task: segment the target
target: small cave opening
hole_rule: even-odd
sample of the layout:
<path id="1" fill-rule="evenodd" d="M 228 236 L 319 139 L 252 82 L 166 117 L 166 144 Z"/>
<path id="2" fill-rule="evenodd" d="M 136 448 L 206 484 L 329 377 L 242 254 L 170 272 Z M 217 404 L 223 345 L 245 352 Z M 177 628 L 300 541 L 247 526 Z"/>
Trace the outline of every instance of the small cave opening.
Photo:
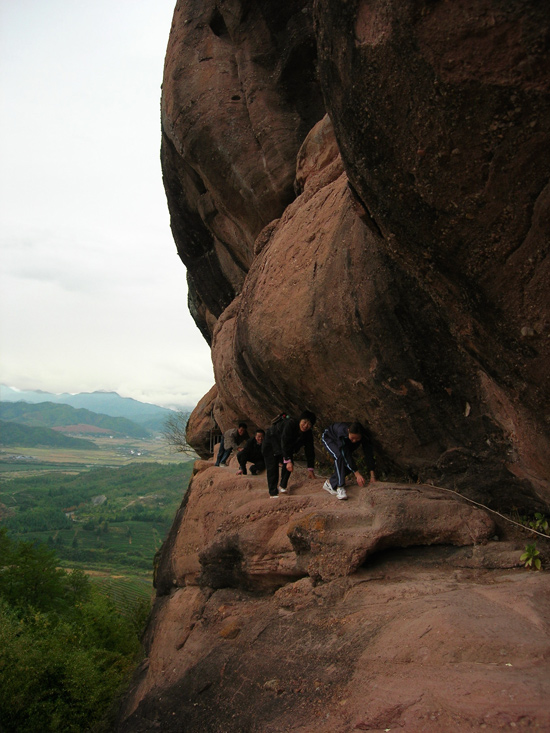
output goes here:
<path id="1" fill-rule="evenodd" d="M 309 38 L 291 49 L 284 59 L 280 70 L 279 83 L 287 100 L 296 110 L 306 125 L 308 131 L 326 113 L 317 75 L 317 50 L 314 41 Z"/>
<path id="2" fill-rule="evenodd" d="M 448 544 L 417 545 L 383 547 L 368 555 L 358 569 L 374 571 L 383 567 L 386 572 L 392 568 L 398 569 L 424 567 L 448 562 L 455 555 L 471 554 L 472 546 L 460 547 Z"/>
<path id="3" fill-rule="evenodd" d="M 218 8 L 216 8 L 210 20 L 209 25 L 210 28 L 215 35 L 220 38 L 229 38 L 229 32 L 226 25 L 223 17 Z"/>

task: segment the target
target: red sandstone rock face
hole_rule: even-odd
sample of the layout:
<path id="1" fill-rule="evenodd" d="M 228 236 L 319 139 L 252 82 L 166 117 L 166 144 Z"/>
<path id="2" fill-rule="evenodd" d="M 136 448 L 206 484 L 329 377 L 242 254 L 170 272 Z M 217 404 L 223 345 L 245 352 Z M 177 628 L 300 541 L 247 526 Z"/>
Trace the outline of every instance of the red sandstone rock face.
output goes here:
<path id="1" fill-rule="evenodd" d="M 279 215 L 294 197 L 293 187 L 296 156 L 305 134 L 324 112 L 314 71 L 315 51 L 310 2 L 294 0 L 218 3 L 213 0 L 180 0 L 176 6 L 166 57 L 162 102 L 163 145 L 162 156 L 165 183 L 172 219 L 172 228 L 180 256 L 188 269 L 191 310 L 205 336 L 209 339 L 214 320 L 239 292 L 253 256 L 254 241 L 263 227 Z"/>
<path id="2" fill-rule="evenodd" d="M 172 733 L 211 733 L 287 731 L 332 733 L 397 730 L 407 733 L 463 733 L 482 729 L 491 733 L 512 728 L 547 730 L 550 724 L 546 702 L 550 693 L 547 666 L 542 657 L 549 647 L 541 641 L 539 624 L 547 624 L 548 595 L 540 596 L 540 579 L 533 575 L 521 578 L 509 571 L 493 572 L 490 588 L 480 588 L 480 572 L 423 568 L 404 565 L 384 566 L 316 588 L 308 578 L 283 588 L 272 597 L 255 597 L 233 589 L 219 590 L 208 596 L 195 587 L 179 588 L 156 609 L 153 628 L 162 630 L 150 651 L 133 709 L 118 729 L 122 733 L 148 733 L 156 729 Z M 520 616 L 510 608 L 509 593 L 516 593 L 523 609 Z"/>
<path id="3" fill-rule="evenodd" d="M 379 227 L 381 246 L 391 262 L 391 271 L 404 273 L 425 296 L 430 308 L 441 316 L 441 324 L 428 326 L 426 336 L 439 342 L 442 327 L 450 335 L 451 350 L 442 341 L 440 357 L 434 354 L 433 366 L 444 375 L 445 363 L 462 372 L 473 389 L 470 415 L 491 421 L 504 450 L 496 452 L 509 471 L 533 484 L 535 493 L 548 502 L 548 412 L 550 396 L 549 352 L 550 300 L 544 282 L 549 282 L 549 209 L 550 147 L 547 136 L 550 120 L 550 58 L 547 41 L 550 17 L 539 3 L 468 2 L 437 4 L 367 2 L 342 3 L 337 0 L 319 0 L 315 7 L 321 81 L 350 182 L 365 210 L 365 217 Z M 413 293 L 401 307 L 422 331 L 426 328 L 425 311 Z M 428 388 L 432 404 L 438 390 L 434 383 Z M 464 433 L 452 447 L 467 447 Z"/>
<path id="4" fill-rule="evenodd" d="M 176 732 L 285 731 L 344 733 L 355 730 L 452 731 L 499 730 L 512 724 L 540 730 L 548 728 L 550 595 L 546 574 L 517 569 L 522 541 L 493 541 L 495 529 L 492 517 L 453 495 L 429 486 L 377 484 L 364 488 L 349 486 L 347 502 L 340 502 L 321 489 L 322 479 L 308 480 L 304 469 L 298 469 L 289 486 L 291 493 L 273 501 L 268 497 L 265 476 L 235 477 L 236 459 L 226 470 L 202 460 L 159 560 L 157 583 L 158 596 L 146 636 L 147 657 L 126 700 L 117 731 L 132 733 L 159 730 Z"/>
<path id="5" fill-rule="evenodd" d="M 264 427 L 281 410 L 315 409 L 321 424 L 358 417 L 368 424 L 375 438 L 380 464 L 388 474 L 436 479 L 502 507 L 550 503 L 549 376 L 548 240 L 550 159 L 547 49 L 543 42 L 548 19 L 532 4 L 495 8 L 491 3 L 433 6 L 320 0 L 315 7 L 322 88 L 336 131 L 327 117 L 311 128 L 319 111 L 309 70 L 292 77 L 308 102 L 298 105 L 296 92 L 289 105 L 290 57 L 314 58 L 309 7 L 263 2 L 247 10 L 242 6 L 178 4 L 168 50 L 163 96 L 164 172 L 175 237 L 191 278 L 191 309 L 211 344 L 218 394 L 212 408 L 222 430 L 243 416 Z M 203 450 L 190 429 L 189 440 Z"/>
<path id="6" fill-rule="evenodd" d="M 190 417 L 186 429 L 186 435 L 193 435 L 193 447 L 199 456 L 209 457 L 211 452 L 212 442 L 212 434 L 216 427 L 216 423 L 213 414 L 214 405 L 217 397 L 217 389 L 215 384 L 211 389 L 199 402 Z"/>
<path id="7" fill-rule="evenodd" d="M 157 588 L 198 584 L 216 588 L 231 585 L 253 590 L 270 588 L 308 575 L 317 580 L 328 580 L 353 573 L 374 553 L 393 546 L 444 544 L 462 546 L 485 541 L 496 533 L 494 524 L 487 514 L 466 504 L 458 504 L 455 497 L 427 487 L 398 485 L 355 488 L 353 502 L 338 502 L 321 488 L 322 480 L 309 481 L 302 476 L 295 480 L 292 495 L 281 502 L 269 500 L 265 478 L 245 477 L 236 479 L 234 470 L 238 465 L 234 458 L 233 470 L 221 471 L 210 463 L 200 463 L 202 471 L 193 479 L 193 488 L 186 506 L 185 526 L 165 548 L 161 574 L 157 573 Z"/>
<path id="8" fill-rule="evenodd" d="M 550 505 L 548 250 L 550 197 L 549 17 L 541 2 L 389 2 L 381 0 L 184 1 L 177 6 L 169 44 L 163 90 L 163 169 L 175 240 L 189 274 L 191 312 L 211 345 L 217 386 L 198 405 L 189 422 L 188 440 L 206 458 L 212 414 L 223 431 L 242 418 L 263 427 L 280 411 L 316 410 L 320 427 L 336 420 L 363 419 L 370 427 L 376 447 L 379 477 L 431 478 L 496 507 Z M 350 487 L 348 502 L 339 502 L 299 470 L 293 474 L 290 494 L 269 500 L 264 476 L 236 477 L 236 458 L 226 470 L 201 460 L 160 555 L 156 575 L 157 598 L 146 636 L 147 657 L 123 706 L 118 731 L 347 733 L 357 730 L 399 730 L 409 733 L 520 728 L 549 729 L 549 587 L 546 573 L 528 573 L 518 560 L 530 536 L 506 536 L 506 525 L 442 488 L 385 480 L 367 488 Z M 331 118 L 324 116 L 313 69 L 318 49 L 321 92 Z M 546 567 L 549 548 L 538 538 Z"/>

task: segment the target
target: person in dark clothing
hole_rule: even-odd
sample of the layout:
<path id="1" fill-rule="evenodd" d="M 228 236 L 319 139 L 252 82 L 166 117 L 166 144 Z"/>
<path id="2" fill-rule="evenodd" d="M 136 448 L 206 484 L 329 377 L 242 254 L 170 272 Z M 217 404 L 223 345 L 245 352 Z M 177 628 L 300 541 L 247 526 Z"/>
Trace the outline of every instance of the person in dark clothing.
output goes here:
<path id="1" fill-rule="evenodd" d="M 262 429 L 258 429 L 253 437 L 248 440 L 242 450 L 237 454 L 237 459 L 241 468 L 237 471 L 237 475 L 247 475 L 247 462 L 251 462 L 250 473 L 255 475 L 265 469 L 265 464 L 262 451 L 262 445 L 264 438 L 266 432 Z"/>
<path id="2" fill-rule="evenodd" d="M 314 467 L 315 455 L 312 428 L 316 420 L 315 414 L 305 409 L 298 419 L 283 416 L 274 423 L 267 431 L 262 447 L 267 476 L 269 493 L 272 498 L 278 498 L 279 492 L 286 493 L 289 479 L 294 467 L 294 455 L 303 447 L 305 451 L 309 478 L 315 478 Z M 279 466 L 281 469 L 279 482 Z"/>
<path id="3" fill-rule="evenodd" d="M 239 423 L 237 428 L 230 429 L 223 434 L 219 446 L 215 466 L 227 466 L 226 460 L 227 461 L 233 449 L 237 450 L 239 445 L 244 441 L 249 439 L 249 435 L 247 431 L 247 424 L 244 422 Z"/>
<path id="4" fill-rule="evenodd" d="M 326 428 L 322 435 L 322 441 L 334 460 L 335 470 L 334 474 L 324 483 L 323 488 L 331 494 L 342 500 L 348 499 L 344 486 L 346 474 L 354 473 L 359 486 L 365 486 L 366 480 L 358 470 L 352 453 L 361 446 L 363 450 L 367 467 L 370 473 L 370 483 L 375 483 L 375 463 L 372 444 L 363 427 L 358 421 L 351 423 L 335 423 Z"/>

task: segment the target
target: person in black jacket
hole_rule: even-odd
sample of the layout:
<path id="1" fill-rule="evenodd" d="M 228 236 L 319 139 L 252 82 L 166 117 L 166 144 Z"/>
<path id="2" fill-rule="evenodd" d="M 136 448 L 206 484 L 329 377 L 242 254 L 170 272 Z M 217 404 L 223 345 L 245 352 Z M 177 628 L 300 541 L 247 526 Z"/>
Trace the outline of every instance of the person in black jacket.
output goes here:
<path id="1" fill-rule="evenodd" d="M 278 498 L 279 492 L 286 493 L 289 479 L 294 467 L 294 454 L 304 447 L 307 463 L 309 478 L 315 478 L 314 467 L 315 455 L 312 428 L 316 420 L 315 414 L 305 409 L 298 419 L 282 415 L 267 431 L 262 449 L 266 468 L 269 493 L 272 498 Z M 279 479 L 279 469 L 281 465 L 281 470 Z"/>
<path id="2" fill-rule="evenodd" d="M 335 472 L 323 485 L 324 489 L 342 501 L 348 498 L 344 487 L 346 474 L 354 473 L 359 486 L 365 486 L 366 480 L 358 470 L 352 454 L 360 445 L 363 449 L 366 464 L 370 474 L 370 483 L 375 483 L 375 462 L 373 453 L 372 444 L 360 422 L 351 423 L 335 423 L 326 428 L 322 435 L 322 441 L 334 460 Z"/>
<path id="3" fill-rule="evenodd" d="M 237 459 L 241 468 L 237 471 L 237 475 L 247 475 L 247 462 L 251 462 L 250 473 L 255 475 L 265 469 L 265 464 L 262 449 L 262 445 L 266 432 L 262 429 L 258 429 L 253 437 L 248 440 L 242 450 L 237 455 Z"/>

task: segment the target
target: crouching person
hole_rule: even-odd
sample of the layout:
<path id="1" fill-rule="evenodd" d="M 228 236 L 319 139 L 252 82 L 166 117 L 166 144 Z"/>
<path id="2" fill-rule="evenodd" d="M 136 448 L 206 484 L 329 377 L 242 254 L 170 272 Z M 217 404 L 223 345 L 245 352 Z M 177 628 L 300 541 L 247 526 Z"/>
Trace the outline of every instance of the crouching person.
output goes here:
<path id="1" fill-rule="evenodd" d="M 227 466 L 227 462 L 233 450 L 237 450 L 238 448 L 244 441 L 249 439 L 249 435 L 247 431 L 247 424 L 244 422 L 240 422 L 237 428 L 233 428 L 226 431 L 222 436 L 219 446 L 215 466 Z"/>
<path id="2" fill-rule="evenodd" d="M 306 456 L 309 478 L 315 478 L 314 469 L 314 462 L 315 458 L 312 428 L 316 420 L 315 414 L 305 409 L 298 419 L 283 416 L 274 423 L 267 431 L 263 445 L 263 455 L 266 468 L 269 493 L 272 498 L 278 498 L 279 492 L 286 493 L 289 479 L 294 467 L 294 454 L 303 447 Z"/>
<path id="3" fill-rule="evenodd" d="M 247 462 L 253 463 L 250 467 L 250 474 L 255 475 L 266 469 L 262 450 L 262 446 L 265 434 L 264 429 L 258 429 L 253 437 L 248 440 L 242 450 L 237 454 L 237 459 L 241 468 L 237 471 L 237 475 L 247 475 Z"/>
<path id="4" fill-rule="evenodd" d="M 370 483 L 375 483 L 375 463 L 372 444 L 363 427 L 358 421 L 351 423 L 334 423 L 325 429 L 322 435 L 323 443 L 334 460 L 335 471 L 331 477 L 324 483 L 323 488 L 331 494 L 336 496 L 340 500 L 346 500 L 347 496 L 344 484 L 346 475 L 354 473 L 359 486 L 364 486 L 366 481 L 362 474 L 358 471 L 353 456 L 354 451 L 361 446 L 363 450 L 367 467 L 370 473 Z"/>

